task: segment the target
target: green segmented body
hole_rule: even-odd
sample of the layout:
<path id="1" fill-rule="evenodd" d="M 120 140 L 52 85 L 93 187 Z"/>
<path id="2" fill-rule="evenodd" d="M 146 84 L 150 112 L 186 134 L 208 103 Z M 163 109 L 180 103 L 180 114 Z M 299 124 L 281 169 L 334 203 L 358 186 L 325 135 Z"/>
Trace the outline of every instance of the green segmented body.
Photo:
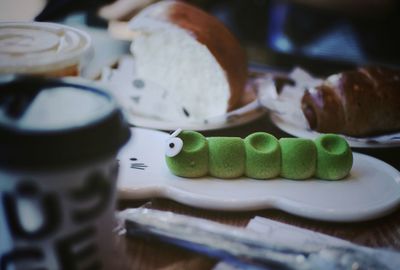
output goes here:
<path id="1" fill-rule="evenodd" d="M 201 177 L 207 175 L 219 178 L 235 178 L 243 176 L 258 179 L 269 179 L 279 177 L 299 180 L 314 177 L 329 180 L 337 180 L 346 177 L 350 172 L 353 162 L 352 152 L 346 140 L 336 134 L 324 134 L 313 140 L 298 138 L 286 138 L 276 139 L 273 135 L 263 132 L 258 132 L 251 134 L 244 139 L 237 137 L 205 137 L 196 131 L 182 131 L 176 136 L 184 142 L 182 148 L 175 156 L 166 156 L 166 163 L 173 174 L 184 177 Z M 175 144 L 169 142 L 169 147 Z"/>

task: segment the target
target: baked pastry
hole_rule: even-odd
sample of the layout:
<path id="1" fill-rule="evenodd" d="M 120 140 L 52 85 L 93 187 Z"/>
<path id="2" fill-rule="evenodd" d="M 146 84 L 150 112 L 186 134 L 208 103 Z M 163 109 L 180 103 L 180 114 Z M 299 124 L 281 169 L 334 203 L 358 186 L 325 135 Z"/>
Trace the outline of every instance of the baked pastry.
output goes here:
<path id="1" fill-rule="evenodd" d="M 202 134 L 194 131 L 189 131 L 181 132 L 178 129 L 175 133 L 176 137 L 173 133 L 166 146 L 166 161 L 168 166 L 172 173 L 179 176 L 186 177 L 198 177 L 205 176 L 208 172 L 209 157 L 208 142 Z"/>
<path id="2" fill-rule="evenodd" d="M 246 158 L 245 175 L 250 178 L 261 179 L 267 179 L 276 177 L 280 174 L 281 168 L 281 150 L 279 142 L 276 137 L 270 134 L 263 132 L 256 132 L 249 135 L 244 139 L 246 154 Z"/>
<path id="3" fill-rule="evenodd" d="M 327 80 L 320 86 L 307 90 L 302 99 L 302 110 L 309 124 L 310 128 L 319 132 L 328 133 L 338 133 L 356 137 L 376 135 L 399 131 L 400 129 L 400 70 L 384 67 L 366 67 L 333 75 L 327 78 Z"/>
<path id="4" fill-rule="evenodd" d="M 346 177 L 351 170 L 353 158 L 351 149 L 344 138 L 335 134 L 323 134 L 314 141 L 301 138 L 282 138 L 278 141 L 273 135 L 263 132 L 258 132 L 251 134 L 244 139 L 237 137 L 205 137 L 198 132 L 176 130 L 166 142 L 166 150 L 165 157 L 167 165 L 171 172 L 176 175 L 190 178 L 210 175 L 214 177 L 227 179 L 240 177 L 244 175 L 250 178 L 259 179 L 270 179 L 278 176 L 289 179 L 301 180 L 313 177 L 328 180 L 338 180 Z"/>
<path id="5" fill-rule="evenodd" d="M 315 143 L 317 152 L 317 157 L 316 170 L 315 174 L 317 178 L 335 180 L 341 179 L 348 175 L 349 171 L 352 166 L 353 162 L 353 156 L 351 150 L 347 141 L 339 136 L 332 134 L 325 134 L 315 139 Z"/>
<path id="6" fill-rule="evenodd" d="M 133 18 L 130 23 L 131 29 L 135 31 L 135 37 L 132 41 L 131 49 L 136 63 L 136 71 L 139 78 L 158 84 L 164 91 L 159 94 L 168 96 L 182 112 L 178 120 L 196 120 L 224 114 L 240 105 L 240 99 L 244 90 L 247 77 L 247 59 L 244 51 L 237 39 L 228 30 L 224 25 L 213 16 L 194 6 L 178 1 L 162 1 L 146 8 Z"/>
<path id="7" fill-rule="evenodd" d="M 316 170 L 317 157 L 316 156 L 316 147 L 312 140 L 308 139 L 300 138 L 280 138 L 279 141 L 281 148 L 281 171 L 280 175 L 285 178 L 292 179 L 301 180 L 306 179 L 311 177 L 315 174 Z"/>

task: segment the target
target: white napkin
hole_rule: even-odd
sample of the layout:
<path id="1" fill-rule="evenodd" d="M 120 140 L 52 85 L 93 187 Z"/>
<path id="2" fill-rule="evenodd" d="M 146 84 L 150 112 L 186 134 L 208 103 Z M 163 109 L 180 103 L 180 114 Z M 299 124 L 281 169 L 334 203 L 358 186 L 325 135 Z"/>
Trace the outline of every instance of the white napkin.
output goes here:
<path id="1" fill-rule="evenodd" d="M 295 68 L 288 74 L 288 78 L 294 81 L 296 85 L 284 85 L 280 93 L 277 92 L 275 85 L 273 76 L 267 76 L 260 78 L 258 83 L 259 87 L 259 97 L 261 104 L 267 108 L 286 122 L 300 127 L 304 129 L 308 128 L 308 124 L 306 118 L 305 118 L 301 109 L 301 100 L 305 90 L 316 86 L 322 83 L 323 79 L 316 78 L 300 68 Z"/>

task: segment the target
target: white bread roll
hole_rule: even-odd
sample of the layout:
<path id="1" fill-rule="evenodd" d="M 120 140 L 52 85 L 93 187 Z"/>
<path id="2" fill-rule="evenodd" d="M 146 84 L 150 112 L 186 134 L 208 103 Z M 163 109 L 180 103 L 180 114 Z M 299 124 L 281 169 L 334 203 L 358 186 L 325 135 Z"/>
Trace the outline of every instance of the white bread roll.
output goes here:
<path id="1" fill-rule="evenodd" d="M 137 34 L 132 43 L 131 50 L 135 59 L 137 76 L 157 84 L 166 90 L 159 94 L 167 95 L 174 100 L 175 106 L 179 106 L 182 113 L 178 120 L 197 120 L 219 115 L 238 107 L 247 79 L 247 60 L 243 49 L 237 40 L 221 22 L 211 15 L 191 5 L 177 1 L 162 1 L 148 7 L 143 10 L 131 20 L 130 26 Z"/>

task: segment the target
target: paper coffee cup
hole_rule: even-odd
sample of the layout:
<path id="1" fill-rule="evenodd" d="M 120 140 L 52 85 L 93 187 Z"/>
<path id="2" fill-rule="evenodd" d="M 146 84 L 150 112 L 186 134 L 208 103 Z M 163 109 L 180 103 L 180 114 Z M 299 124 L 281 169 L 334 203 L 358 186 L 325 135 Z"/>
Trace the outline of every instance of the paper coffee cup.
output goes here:
<path id="1" fill-rule="evenodd" d="M 0 22 L 0 73 L 5 74 L 19 73 L 32 74 L 39 74 L 53 76 L 78 76 L 90 58 L 92 46 L 90 36 L 84 32 L 69 26 L 54 23 L 32 22 Z"/>
<path id="2" fill-rule="evenodd" d="M 6 76 L 0 79 L 0 214 L 0 260 L 2 269 L 115 269 L 115 250 L 113 230 L 115 225 L 114 218 L 118 163 L 116 159 L 117 152 L 130 137 L 130 130 L 112 97 L 100 88 L 76 79 L 65 79 Z"/>

